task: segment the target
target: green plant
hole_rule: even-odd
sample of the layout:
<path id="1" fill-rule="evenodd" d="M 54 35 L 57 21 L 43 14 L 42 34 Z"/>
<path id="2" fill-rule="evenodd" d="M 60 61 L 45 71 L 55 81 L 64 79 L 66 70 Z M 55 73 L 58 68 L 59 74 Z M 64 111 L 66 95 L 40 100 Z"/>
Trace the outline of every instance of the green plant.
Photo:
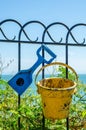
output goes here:
<path id="1" fill-rule="evenodd" d="M 0 89 L 0 128 L 4 130 L 6 129 L 7 130 L 17 130 L 18 128 L 18 123 L 17 125 L 18 121 L 17 123 L 19 117 L 20 117 L 21 123 L 21 130 L 27 130 L 28 128 L 33 129 L 31 128 L 35 128 L 41 125 L 42 112 L 41 108 L 42 110 L 40 103 L 40 99 L 39 95 L 33 95 L 30 89 L 27 90 L 25 94 L 22 95 L 21 100 L 21 104 L 19 109 L 18 106 L 18 97 L 16 93 L 14 91 L 5 81 L 1 80 L 0 81 L 0 87 L 4 89 Z"/>
<path id="2" fill-rule="evenodd" d="M 86 120 L 86 84 L 83 84 L 79 81 L 78 80 L 77 90 L 75 94 L 74 94 L 72 98 L 72 102 L 70 108 L 70 114 L 69 118 L 70 120 L 70 124 L 71 130 L 77 130 L 75 129 L 80 130 L 85 130 L 86 128 L 86 124 L 85 126 Z M 61 66 L 60 65 L 58 71 L 60 72 L 59 76 L 64 77 L 65 77 L 66 72 L 65 68 L 64 68 Z M 72 72 L 68 71 L 68 78 L 72 80 L 74 80 L 75 76 Z"/>
<path id="3" fill-rule="evenodd" d="M 18 118 L 20 117 L 21 126 L 21 130 L 41 130 L 42 126 L 42 108 L 40 95 L 35 95 L 32 90 L 32 89 L 29 88 L 21 97 L 21 103 L 19 108 L 18 105 L 18 96 L 10 86 L 5 81 L 1 80 L 0 81 L 0 130 L 18 130 Z M 73 99 L 70 108 L 70 113 L 69 117 L 70 123 L 70 130 L 85 130 L 86 128 L 86 97 L 85 99 L 86 91 L 86 85 L 80 83 L 80 81 L 79 80 L 77 88 L 77 92 L 75 94 L 72 99 Z M 47 119 L 45 121 L 45 126 L 46 126 L 45 130 L 66 130 L 66 121 L 65 119 L 61 120 L 56 120 L 54 121 Z M 64 76 L 65 73 L 63 72 L 65 71 L 63 67 L 62 69 L 61 66 L 59 72 L 60 72 L 60 76 Z M 72 79 L 72 74 L 70 72 L 71 76 L 70 76 Z"/>

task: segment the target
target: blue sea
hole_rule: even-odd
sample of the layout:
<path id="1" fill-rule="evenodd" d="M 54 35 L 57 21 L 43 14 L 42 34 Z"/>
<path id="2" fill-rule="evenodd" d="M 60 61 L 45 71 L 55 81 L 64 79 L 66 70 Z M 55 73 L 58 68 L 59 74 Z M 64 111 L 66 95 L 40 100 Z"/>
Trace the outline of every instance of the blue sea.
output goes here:
<path id="1" fill-rule="evenodd" d="M 35 76 L 33 76 L 33 81 L 29 87 L 30 89 L 31 87 L 32 92 L 35 94 L 37 94 L 37 87 L 35 85 L 34 80 Z M 80 83 L 86 84 L 86 74 L 78 74 L 79 80 L 82 82 Z M 8 81 L 14 76 L 12 75 L 2 75 L 2 79 L 6 81 Z"/>
<path id="2" fill-rule="evenodd" d="M 86 74 L 78 74 L 79 79 L 82 83 L 86 84 Z M 2 75 L 2 79 L 6 80 L 6 81 L 10 80 L 13 76 L 14 75 Z"/>
<path id="3" fill-rule="evenodd" d="M 86 84 L 86 74 L 79 74 L 78 77 L 79 75 L 79 79 L 82 83 Z"/>
<path id="4" fill-rule="evenodd" d="M 78 74 L 79 80 L 82 82 L 80 83 L 86 84 L 86 74 Z M 8 81 L 14 76 L 12 75 L 2 75 L 2 79 Z M 33 76 L 33 81 L 31 85 L 28 87 L 31 87 L 35 89 L 36 87 L 34 81 L 35 76 Z"/>

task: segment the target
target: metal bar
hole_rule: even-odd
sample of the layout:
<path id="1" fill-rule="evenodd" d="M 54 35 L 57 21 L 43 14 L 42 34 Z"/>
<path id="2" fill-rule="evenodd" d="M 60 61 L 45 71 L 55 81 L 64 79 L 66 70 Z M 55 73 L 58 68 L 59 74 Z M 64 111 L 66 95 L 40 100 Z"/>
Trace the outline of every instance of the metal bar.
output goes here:
<path id="1" fill-rule="evenodd" d="M 42 121 L 42 130 L 45 130 L 45 118 L 43 114 Z M 42 71 L 42 79 L 44 79 L 44 68 Z M 44 59 L 44 49 L 42 47 L 42 55 Z M 42 66 L 44 66 L 44 62 L 43 61 Z"/>
<path id="2" fill-rule="evenodd" d="M 43 114 L 42 123 L 42 130 L 45 130 L 45 118 Z"/>
<path id="3" fill-rule="evenodd" d="M 52 45 L 56 46 L 54 45 L 59 45 L 66 46 L 64 45 L 72 46 L 76 46 L 85 47 L 86 45 L 86 44 L 82 44 L 72 43 L 62 43 L 54 42 L 56 43 L 50 42 L 44 42 L 38 41 L 40 42 L 28 41 L 22 41 L 14 40 L 16 41 L 9 40 L 5 40 L 1 39 L 0 42 L 7 43 L 15 43 L 19 44 L 19 42 L 23 44 L 43 44 Z"/>
<path id="4" fill-rule="evenodd" d="M 66 57 L 65 61 L 67 65 L 68 63 L 68 44 L 66 44 L 65 53 L 65 59 Z M 66 124 L 67 130 L 69 130 L 69 118 L 66 118 Z M 66 66 L 66 78 L 68 78 L 68 68 Z M 68 43 L 68 38 L 66 36 L 66 43 Z"/>
<path id="5" fill-rule="evenodd" d="M 18 47 L 18 71 L 20 71 L 21 65 L 21 44 L 19 42 Z M 18 96 L 18 109 L 20 108 L 21 100 L 21 98 L 19 94 Z M 20 116 L 18 118 L 18 130 L 20 130 L 21 127 Z M 20 110 L 19 109 L 19 114 L 20 114 Z"/>
<path id="6" fill-rule="evenodd" d="M 66 50 L 64 51 L 66 51 L 65 56 L 66 60 L 65 58 L 66 62 L 65 60 L 66 64 L 68 64 L 68 45 L 66 45 Z M 68 68 L 66 68 L 66 78 L 68 78 Z"/>
<path id="7" fill-rule="evenodd" d="M 20 117 L 18 117 L 18 130 L 20 130 L 21 126 Z M 21 99 L 19 94 L 18 97 L 18 110 L 20 107 L 20 100 L 21 102 L 20 98 Z M 20 110 L 19 113 L 20 115 Z"/>
<path id="8" fill-rule="evenodd" d="M 69 118 L 66 119 L 67 125 L 67 130 L 69 130 Z"/>

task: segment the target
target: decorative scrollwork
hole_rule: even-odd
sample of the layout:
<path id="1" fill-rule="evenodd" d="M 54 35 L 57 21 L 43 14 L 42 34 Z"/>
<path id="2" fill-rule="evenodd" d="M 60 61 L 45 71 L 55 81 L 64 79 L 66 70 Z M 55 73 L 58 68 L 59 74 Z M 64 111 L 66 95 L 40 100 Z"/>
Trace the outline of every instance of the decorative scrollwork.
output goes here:
<path id="1" fill-rule="evenodd" d="M 84 37 L 82 42 L 78 42 L 75 38 L 72 33 L 71 33 L 73 29 L 74 30 L 76 27 L 85 26 L 86 28 L 86 24 L 80 23 L 78 24 L 76 24 L 69 29 L 67 34 L 66 37 L 66 42 L 68 43 L 69 36 L 70 32 L 71 34 L 71 36 L 75 43 L 81 45 L 79 44 L 84 45 L 85 43 L 85 39 Z"/>
<path id="2" fill-rule="evenodd" d="M 27 34 L 25 30 L 25 27 L 34 23 L 34 24 L 38 24 L 41 25 L 45 30 L 46 26 L 44 24 L 39 21 L 30 21 L 26 23 L 25 23 L 21 28 L 19 32 L 19 38 L 18 38 L 20 42 L 21 38 L 22 32 L 24 33 L 26 37 L 29 41 L 30 42 L 37 42 L 39 38 L 38 39 L 38 35 L 37 38 L 35 40 L 31 40 Z"/>
<path id="3" fill-rule="evenodd" d="M 68 25 L 67 27 L 65 24 L 58 22 L 54 22 L 56 23 L 53 23 L 47 26 L 43 33 L 42 41 L 44 42 L 46 32 L 48 32 L 48 34 L 50 38 L 53 43 L 61 43 L 63 39 L 62 36 L 59 41 L 55 41 L 49 33 L 49 28 L 53 27 L 55 25 L 59 25 L 64 27 L 68 30 L 66 31 L 69 31 Z"/>
<path id="4" fill-rule="evenodd" d="M 10 40 L 10 39 L 9 39 L 8 39 L 1 28 L 0 29 L 0 30 L 2 34 L 6 40 Z M 11 40 L 14 40 L 16 39 L 16 37 L 15 35 L 13 39 L 12 38 Z"/>
<path id="5" fill-rule="evenodd" d="M 21 24 L 17 21 L 13 19 L 7 19 L 0 22 L 0 34 L 3 34 L 0 36 L 3 36 L 3 38 L 0 38 L 0 42 L 8 42 L 12 41 L 10 42 L 25 43 L 31 43 L 35 44 L 33 43 L 43 44 L 41 43 L 48 44 L 52 44 L 67 45 L 79 45 L 84 46 L 86 45 L 85 42 L 86 41 L 84 37 L 82 42 L 79 42 L 73 32 L 74 30 L 75 29 L 82 26 L 86 26 L 86 24 L 82 23 L 76 24 L 69 28 L 66 24 L 60 22 L 56 22 L 52 23 L 47 26 L 41 22 L 39 21 L 29 21 L 26 23 L 22 25 L 23 24 Z M 19 28 L 18 32 L 17 33 L 17 37 L 14 33 L 14 36 L 12 38 L 8 38 L 8 37 L 5 31 L 7 31 L 6 28 L 4 32 L 3 25 L 7 26 L 6 27 L 8 26 L 4 24 L 8 24 L 6 23 L 11 23 L 16 24 Z M 32 26 L 32 28 L 29 28 L 33 30 L 33 25 L 31 24 L 36 24 L 38 28 L 38 25 L 42 27 L 41 38 L 41 39 L 40 41 L 40 37 L 36 36 L 37 34 L 35 29 L 34 32 L 35 32 L 34 35 L 36 37 L 35 40 L 32 39 L 30 35 L 30 31 L 27 32 L 27 28 L 31 26 Z M 56 33 L 56 38 L 57 38 L 61 37 L 60 38 L 58 41 L 56 40 L 55 39 L 52 35 L 50 31 L 51 28 L 53 31 L 53 27 L 56 27 L 54 26 L 59 27 L 61 27 L 59 28 L 61 32 L 61 28 L 62 26 L 66 32 L 64 35 L 64 43 L 63 41 L 63 37 L 60 33 L 61 36 L 58 36 Z M 27 40 L 22 40 L 22 34 L 26 39 Z M 75 43 L 71 43 L 70 40 L 70 36 L 71 38 L 74 42 Z M 50 38 L 50 41 L 46 40 L 46 34 L 49 40 Z M 56 32 L 56 28 L 54 28 L 55 30 Z M 14 25 L 13 28 L 15 28 Z M 11 31 L 12 33 L 12 30 Z"/>
<path id="6" fill-rule="evenodd" d="M 10 23 L 12 22 L 15 23 L 21 28 L 22 26 L 18 21 L 11 19 L 5 19 L 7 20 L 2 20 L 4 21 L 0 22 L 0 30 L 2 34 L 5 39 L 5 40 L 9 41 L 8 40 L 14 41 L 16 39 L 16 35 L 14 35 L 14 37 L 10 39 L 7 37 L 5 33 L 1 27 L 3 25 L 7 23 L 7 22 Z"/>

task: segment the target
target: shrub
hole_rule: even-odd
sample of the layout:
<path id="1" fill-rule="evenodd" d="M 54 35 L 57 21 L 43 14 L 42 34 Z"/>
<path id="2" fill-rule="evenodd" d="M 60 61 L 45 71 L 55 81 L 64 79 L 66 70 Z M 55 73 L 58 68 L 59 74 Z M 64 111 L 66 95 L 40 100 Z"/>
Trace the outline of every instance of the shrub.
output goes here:
<path id="1" fill-rule="evenodd" d="M 42 126 L 42 108 L 40 95 L 35 95 L 32 90 L 32 89 L 29 88 L 21 97 L 21 100 L 20 107 L 18 107 L 18 95 L 14 91 L 5 81 L 1 80 L 0 81 L 0 130 L 18 130 L 18 120 L 20 117 L 20 123 L 21 130 L 41 130 Z M 70 108 L 70 113 L 69 117 L 70 125 L 70 130 L 85 130 L 86 128 L 86 85 L 82 84 L 79 82 L 77 87 L 77 91 L 73 97 L 73 99 Z M 66 121 L 65 119 L 61 120 L 56 120 L 54 121 L 46 119 L 45 122 L 45 126 L 46 126 L 45 130 L 53 129 L 56 130 L 66 130 Z M 62 68 L 60 67 L 62 74 L 64 77 L 63 71 L 64 73 L 64 68 Z M 60 75 L 61 77 L 61 72 Z M 73 78 L 72 75 L 71 77 Z"/>

